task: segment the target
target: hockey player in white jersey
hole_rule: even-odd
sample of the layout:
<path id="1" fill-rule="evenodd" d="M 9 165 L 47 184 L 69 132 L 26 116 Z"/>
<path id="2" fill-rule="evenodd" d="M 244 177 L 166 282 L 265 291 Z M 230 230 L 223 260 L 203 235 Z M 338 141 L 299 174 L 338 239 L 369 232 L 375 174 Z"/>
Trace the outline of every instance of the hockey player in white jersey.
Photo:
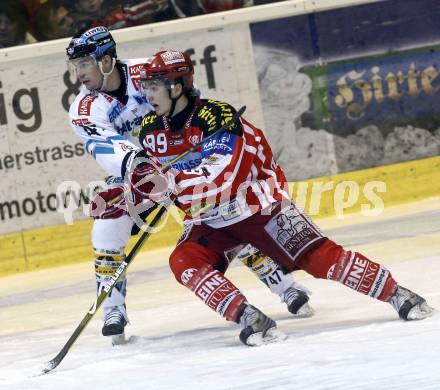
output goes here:
<path id="1" fill-rule="evenodd" d="M 70 108 L 69 115 L 72 128 L 81 137 L 87 150 L 107 173 L 107 188 L 99 194 L 99 199 L 108 202 L 124 192 L 124 184 L 121 175 L 121 167 L 125 167 L 125 161 L 132 152 L 139 150 L 138 134 L 143 116 L 152 110 L 145 96 L 139 92 L 139 73 L 144 63 L 148 62 L 146 58 L 123 60 L 117 59 L 116 44 L 109 31 L 104 27 L 96 27 L 80 33 L 71 39 L 67 51 L 69 69 L 74 72 L 82 85 L 80 92 Z M 95 219 L 92 231 L 92 243 L 95 254 L 95 270 L 98 295 L 105 284 L 112 276 L 125 256 L 124 250 L 130 236 L 140 231 L 124 208 L 124 198 L 121 201 L 97 212 L 96 202 L 92 202 L 92 213 Z M 235 253 L 266 285 L 286 303 L 289 311 L 296 316 L 310 316 L 314 312 L 308 303 L 310 292 L 303 286 L 293 280 L 290 274 L 285 274 L 279 265 L 273 262 L 259 251 L 250 246 L 241 246 Z M 128 320 L 125 302 L 127 281 L 124 277 L 115 287 L 104 303 L 104 324 L 102 330 L 103 336 L 113 336 L 113 343 L 123 342 L 125 326 Z"/>

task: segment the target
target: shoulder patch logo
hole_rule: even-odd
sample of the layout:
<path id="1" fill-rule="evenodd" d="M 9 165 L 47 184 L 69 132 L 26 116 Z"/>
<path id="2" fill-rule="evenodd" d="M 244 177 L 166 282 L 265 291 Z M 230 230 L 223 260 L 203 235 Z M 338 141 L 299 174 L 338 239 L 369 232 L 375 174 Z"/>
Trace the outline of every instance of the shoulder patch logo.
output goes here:
<path id="1" fill-rule="evenodd" d="M 143 64 L 137 64 L 129 66 L 129 72 L 130 76 L 135 76 L 139 75 L 141 70 L 143 70 Z"/>
<path id="2" fill-rule="evenodd" d="M 78 110 L 78 114 L 81 115 L 90 116 L 91 106 L 93 102 L 97 97 L 98 96 L 89 94 L 82 98 L 80 102 L 79 103 Z"/>

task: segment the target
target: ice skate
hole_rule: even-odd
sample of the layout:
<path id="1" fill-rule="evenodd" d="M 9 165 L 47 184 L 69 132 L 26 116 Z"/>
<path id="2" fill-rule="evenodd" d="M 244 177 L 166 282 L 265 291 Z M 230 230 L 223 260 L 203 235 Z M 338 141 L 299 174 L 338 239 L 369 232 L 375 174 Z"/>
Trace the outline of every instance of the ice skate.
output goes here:
<path id="1" fill-rule="evenodd" d="M 434 309 L 427 304 L 425 299 L 411 291 L 407 289 L 397 285 L 397 289 L 396 291 L 389 301 L 390 303 L 398 313 L 400 318 L 405 321 L 425 319 L 433 314 Z"/>
<path id="2" fill-rule="evenodd" d="M 309 297 L 306 292 L 300 290 L 293 287 L 289 287 L 283 294 L 282 301 L 287 304 L 288 311 L 298 318 L 305 318 L 310 317 L 314 315 L 314 310 L 308 302 L 309 301 Z"/>
<path id="3" fill-rule="evenodd" d="M 282 331 L 277 330 L 275 321 L 270 318 L 253 306 L 248 304 L 244 304 L 244 307 L 238 321 L 243 328 L 239 336 L 241 342 L 249 346 L 258 346 L 269 343 L 285 340 L 287 337 Z"/>
<path id="4" fill-rule="evenodd" d="M 127 323 L 125 308 L 124 306 L 114 306 L 103 309 L 105 310 L 105 317 L 104 324 L 102 330 L 102 334 L 105 336 L 112 336 L 112 344 L 117 345 L 125 343 L 125 338 L 124 329 Z"/>

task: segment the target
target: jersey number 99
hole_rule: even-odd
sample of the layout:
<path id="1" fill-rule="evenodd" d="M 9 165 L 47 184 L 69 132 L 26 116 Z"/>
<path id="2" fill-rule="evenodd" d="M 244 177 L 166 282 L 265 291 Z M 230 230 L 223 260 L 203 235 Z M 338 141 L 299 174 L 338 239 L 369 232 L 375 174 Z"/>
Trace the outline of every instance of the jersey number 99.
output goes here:
<path id="1" fill-rule="evenodd" d="M 167 151 L 168 143 L 166 138 L 166 134 L 160 133 L 156 135 L 152 134 L 148 134 L 145 139 L 149 149 L 156 153 L 166 153 Z"/>

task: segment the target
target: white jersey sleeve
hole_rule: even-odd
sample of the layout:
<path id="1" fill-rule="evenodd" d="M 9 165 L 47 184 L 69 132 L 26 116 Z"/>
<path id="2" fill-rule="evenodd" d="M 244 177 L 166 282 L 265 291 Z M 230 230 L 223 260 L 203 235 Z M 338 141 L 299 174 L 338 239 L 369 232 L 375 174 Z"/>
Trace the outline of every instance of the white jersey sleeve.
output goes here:
<path id="1" fill-rule="evenodd" d="M 95 159 L 100 166 L 105 170 L 108 175 L 117 176 L 121 176 L 125 170 L 125 162 L 130 154 L 140 149 L 134 143 L 128 140 L 128 138 L 118 133 L 108 114 L 109 108 L 113 105 L 119 103 L 115 100 L 111 101 L 102 94 L 86 93 L 83 90 L 76 98 L 69 111 L 70 123 L 75 133 L 79 135 L 83 141 L 86 149 Z"/>

